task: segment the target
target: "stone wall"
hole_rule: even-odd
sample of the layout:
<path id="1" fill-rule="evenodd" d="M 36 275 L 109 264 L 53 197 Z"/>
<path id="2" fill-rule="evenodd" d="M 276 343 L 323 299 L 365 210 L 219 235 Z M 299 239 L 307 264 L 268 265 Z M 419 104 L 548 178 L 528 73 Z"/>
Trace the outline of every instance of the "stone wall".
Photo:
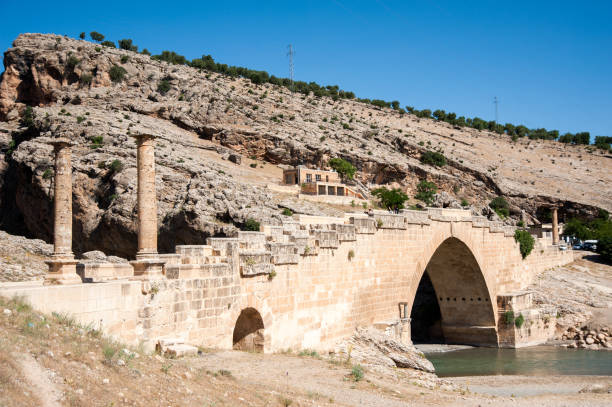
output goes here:
<path id="1" fill-rule="evenodd" d="M 108 332 L 130 342 L 142 341 L 151 348 L 159 338 L 178 337 L 190 343 L 209 347 L 232 348 L 234 327 L 241 312 L 247 308 L 255 309 L 263 322 L 263 347 L 266 352 L 304 348 L 329 349 L 338 341 L 350 335 L 356 327 L 400 319 L 398 303 L 407 303 L 409 313 L 422 275 L 427 267 L 436 292 L 443 318 L 442 327 L 446 337 L 455 342 L 488 345 L 508 344 L 499 327 L 500 309 L 497 299 L 501 296 L 514 295 L 528 285 L 538 271 L 571 261 L 573 256 L 541 241 L 524 261 L 510 231 L 495 224 L 466 216 L 464 212 L 452 213 L 438 210 L 434 213 L 421 212 L 396 215 L 383 212 L 348 219 L 315 217 L 302 217 L 279 226 L 262 226 L 262 232 L 241 232 L 237 238 L 210 238 L 205 246 L 177 246 L 175 254 L 160 255 L 165 262 L 163 278 L 156 280 L 132 281 L 122 280 L 72 286 L 0 288 L 0 295 L 22 295 L 43 311 L 67 311 L 75 314 L 80 321 L 97 323 L 101 319 Z M 540 341 L 540 333 L 531 333 L 525 326 L 511 346 Z M 537 326 L 544 319 L 533 316 L 531 332 L 545 332 Z"/>

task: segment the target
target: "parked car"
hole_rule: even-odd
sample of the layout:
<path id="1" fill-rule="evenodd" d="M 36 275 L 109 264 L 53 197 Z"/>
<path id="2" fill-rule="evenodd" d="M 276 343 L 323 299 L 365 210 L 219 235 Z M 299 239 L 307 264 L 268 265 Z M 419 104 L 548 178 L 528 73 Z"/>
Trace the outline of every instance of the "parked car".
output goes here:
<path id="1" fill-rule="evenodd" d="M 596 251 L 597 247 L 597 240 L 585 240 L 583 244 L 583 249 L 585 250 Z"/>
<path id="2" fill-rule="evenodd" d="M 560 243 L 558 247 L 559 247 L 559 250 L 564 251 L 568 250 L 568 246 L 564 243 Z"/>
<path id="3" fill-rule="evenodd" d="M 583 248 L 582 244 L 578 243 L 576 245 L 575 243 L 572 247 L 573 250 L 582 250 Z"/>

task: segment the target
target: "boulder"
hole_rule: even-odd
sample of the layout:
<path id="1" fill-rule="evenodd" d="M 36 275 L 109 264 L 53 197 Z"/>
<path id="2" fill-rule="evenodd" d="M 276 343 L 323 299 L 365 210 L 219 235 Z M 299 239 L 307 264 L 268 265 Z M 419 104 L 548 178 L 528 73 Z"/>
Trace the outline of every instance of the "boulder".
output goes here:
<path id="1" fill-rule="evenodd" d="M 418 351 L 411 345 L 407 345 L 400 342 L 380 331 L 373 328 L 358 328 L 350 339 L 339 345 L 337 349 L 338 353 L 343 354 L 348 356 L 350 347 L 350 358 L 363 364 L 378 365 L 390 367 L 410 368 L 432 373 L 436 370 L 429 360 L 426 359 L 422 353 Z"/>

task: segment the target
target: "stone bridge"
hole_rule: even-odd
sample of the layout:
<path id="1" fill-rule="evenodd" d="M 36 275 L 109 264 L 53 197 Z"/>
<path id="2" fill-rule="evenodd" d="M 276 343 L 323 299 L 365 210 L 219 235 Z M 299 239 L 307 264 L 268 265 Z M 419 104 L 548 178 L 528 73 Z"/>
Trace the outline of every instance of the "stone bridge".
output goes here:
<path id="1" fill-rule="evenodd" d="M 69 142 L 56 140 L 56 169 L 55 218 L 55 253 L 45 284 L 22 283 L 0 285 L 0 296 L 22 296 L 40 311 L 70 312 L 81 322 L 91 324 L 129 343 L 153 347 L 161 340 L 179 341 L 205 347 L 251 349 L 273 352 L 289 348 L 326 350 L 361 326 L 383 327 L 403 341 L 410 341 L 410 315 L 419 285 L 425 272 L 431 281 L 441 316 L 440 327 L 445 342 L 511 347 L 524 346 L 544 342 L 555 329 L 556 310 L 534 308 L 529 292 L 523 291 L 537 272 L 573 261 L 572 251 L 561 251 L 550 241 L 538 238 L 532 253 L 523 259 L 514 238 L 514 229 L 473 215 L 468 210 L 431 208 L 425 211 L 402 211 L 399 215 L 383 212 L 346 214 L 344 218 L 295 216 L 276 226 L 263 225 L 260 232 L 240 232 L 235 238 L 209 238 L 206 245 L 178 245 L 174 254 L 158 254 L 154 176 L 153 136 L 141 135 L 138 139 L 138 184 L 139 250 L 134 261 L 128 264 L 81 262 L 73 258 L 71 250 L 71 195 L 57 190 L 70 185 Z M 519 326 L 506 319 L 508 311 L 525 316 L 525 323 Z"/>

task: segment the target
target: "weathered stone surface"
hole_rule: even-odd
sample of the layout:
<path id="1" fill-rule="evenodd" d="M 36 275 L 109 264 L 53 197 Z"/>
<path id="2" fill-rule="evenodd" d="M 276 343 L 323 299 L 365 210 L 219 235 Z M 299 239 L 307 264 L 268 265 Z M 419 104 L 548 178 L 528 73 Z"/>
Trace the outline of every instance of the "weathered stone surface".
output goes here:
<path id="1" fill-rule="evenodd" d="M 30 239 L 20 236 L 15 236 L 0 230 L 0 282 L 13 281 L 21 281 L 41 279 L 46 273 L 48 268 L 44 261 L 48 259 L 53 252 L 53 246 L 37 239 Z"/>
<path id="2" fill-rule="evenodd" d="M 380 365 L 390 367 L 396 366 L 402 368 L 408 368 L 430 372 L 434 372 L 435 370 L 432 364 L 426 359 L 422 353 L 418 351 L 412 346 L 408 346 L 377 330 L 372 328 L 358 328 L 350 339 L 341 343 L 336 350 L 338 354 L 348 356 L 349 350 L 351 359 L 366 365 Z"/>

